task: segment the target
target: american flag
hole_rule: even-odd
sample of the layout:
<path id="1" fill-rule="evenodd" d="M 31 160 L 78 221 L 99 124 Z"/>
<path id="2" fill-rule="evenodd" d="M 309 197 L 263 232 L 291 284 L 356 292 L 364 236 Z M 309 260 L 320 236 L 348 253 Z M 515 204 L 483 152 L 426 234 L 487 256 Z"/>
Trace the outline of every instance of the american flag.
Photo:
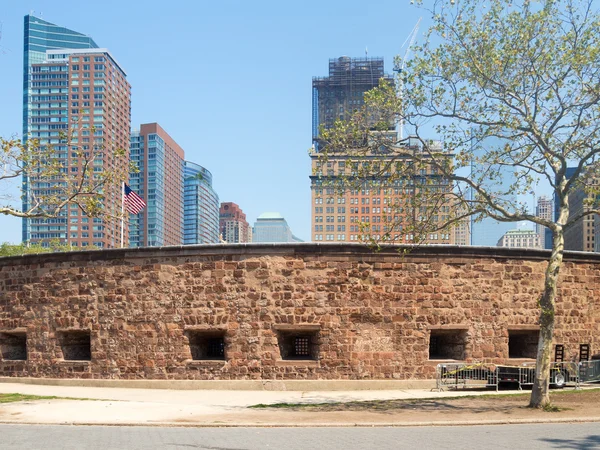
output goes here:
<path id="1" fill-rule="evenodd" d="M 125 183 L 124 184 L 124 203 L 125 207 L 129 213 L 134 214 L 138 214 L 145 208 L 146 204 L 142 198 Z"/>

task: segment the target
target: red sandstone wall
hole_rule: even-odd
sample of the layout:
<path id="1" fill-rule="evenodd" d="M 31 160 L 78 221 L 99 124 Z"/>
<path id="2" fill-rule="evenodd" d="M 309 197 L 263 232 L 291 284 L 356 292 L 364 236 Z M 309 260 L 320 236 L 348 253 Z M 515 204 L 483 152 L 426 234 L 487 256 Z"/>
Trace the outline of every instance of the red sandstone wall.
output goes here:
<path id="1" fill-rule="evenodd" d="M 137 251 L 117 250 L 66 255 L 47 255 L 0 259 L 0 331 L 26 330 L 28 361 L 0 361 L 0 376 L 152 379 L 434 379 L 437 360 L 428 360 L 430 330 L 464 329 L 466 334 L 466 361 L 521 362 L 508 359 L 508 329 L 535 329 L 538 317 L 537 300 L 543 283 L 544 253 L 498 250 L 463 251 L 456 248 L 418 250 L 404 257 L 393 250 L 374 253 L 359 245 L 323 246 L 314 245 L 260 246 L 206 246 Z M 576 359 L 580 343 L 591 344 L 592 354 L 600 351 L 600 258 L 590 254 L 591 259 L 566 262 L 562 271 L 555 343 L 565 345 L 566 360 Z M 309 324 L 318 331 L 318 359 L 314 361 L 282 361 L 277 339 L 277 330 Z M 192 361 L 187 330 L 212 329 L 225 331 L 226 361 Z M 92 361 L 64 361 L 58 338 L 62 330 L 90 329 Z"/>

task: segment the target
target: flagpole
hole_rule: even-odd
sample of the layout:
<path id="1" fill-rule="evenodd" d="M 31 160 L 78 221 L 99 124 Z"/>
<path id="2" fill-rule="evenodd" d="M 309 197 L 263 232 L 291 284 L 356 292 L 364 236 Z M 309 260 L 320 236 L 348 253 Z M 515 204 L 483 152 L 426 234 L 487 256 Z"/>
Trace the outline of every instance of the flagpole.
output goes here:
<path id="1" fill-rule="evenodd" d="M 122 182 L 122 198 L 121 219 L 121 248 L 125 247 L 124 246 L 124 227 L 125 207 L 125 182 Z"/>

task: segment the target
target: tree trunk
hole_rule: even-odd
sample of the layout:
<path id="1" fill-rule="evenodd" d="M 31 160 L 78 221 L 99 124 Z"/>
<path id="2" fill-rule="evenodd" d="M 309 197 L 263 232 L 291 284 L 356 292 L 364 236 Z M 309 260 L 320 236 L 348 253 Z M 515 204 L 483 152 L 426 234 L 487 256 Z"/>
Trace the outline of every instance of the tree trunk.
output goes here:
<path id="1" fill-rule="evenodd" d="M 563 259 L 564 245 L 564 236 L 562 226 L 553 231 L 553 246 L 552 251 L 545 274 L 544 291 L 539 302 L 540 308 L 540 327 L 536 365 L 536 372 L 530 400 L 529 407 L 536 408 L 542 408 L 550 403 L 549 388 L 552 344 L 555 321 L 555 303 L 556 299 L 558 278 Z"/>

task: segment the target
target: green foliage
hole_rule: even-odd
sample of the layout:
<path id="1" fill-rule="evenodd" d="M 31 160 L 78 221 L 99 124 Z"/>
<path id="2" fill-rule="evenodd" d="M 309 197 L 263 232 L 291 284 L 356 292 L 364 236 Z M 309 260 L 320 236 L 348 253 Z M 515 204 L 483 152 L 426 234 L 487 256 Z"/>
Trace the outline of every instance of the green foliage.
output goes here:
<path id="1" fill-rule="evenodd" d="M 556 224 L 537 218 L 510 200 L 516 195 L 529 193 L 540 182 L 549 185 L 566 207 L 569 193 L 584 187 L 592 197 L 597 188 L 588 181 L 598 173 L 598 141 L 600 137 L 599 107 L 600 99 L 600 36 L 597 32 L 600 17 L 589 0 L 555 0 L 515 2 L 504 0 L 489 1 L 483 9 L 480 2 L 468 0 L 450 6 L 447 2 L 436 2 L 432 12 L 435 21 L 421 45 L 415 48 L 415 57 L 407 65 L 404 96 L 407 120 L 418 129 L 431 118 L 437 118 L 436 130 L 447 148 L 455 153 L 456 169 L 473 165 L 476 169 L 463 181 L 476 192 L 469 210 L 505 221 L 528 220 L 551 228 L 568 227 L 577 217 Z M 515 172 L 515 182 L 506 188 L 500 178 L 507 168 Z M 568 181 L 564 171 L 572 165 L 577 168 Z"/>
<path id="2" fill-rule="evenodd" d="M 331 130 L 321 130 L 325 151 L 318 155 L 321 166 L 344 152 L 354 158 L 356 183 L 369 179 L 382 180 L 385 170 L 376 170 L 361 163 L 378 155 L 391 167 L 393 162 L 410 160 L 413 166 L 405 165 L 385 180 L 389 183 L 411 177 L 409 170 L 430 168 L 452 183 L 451 203 L 460 216 L 492 217 L 500 221 L 531 221 L 560 233 L 582 217 L 598 209 L 598 143 L 600 136 L 600 18 L 589 0 L 554 0 L 515 2 L 507 0 L 486 1 L 486 8 L 477 0 L 440 1 L 430 10 L 434 22 L 394 86 L 384 83 L 366 95 L 364 104 L 348 122 L 337 121 Z M 539 218 L 513 199 L 537 188 L 540 182 L 551 187 L 564 213 L 557 222 Z M 584 189 L 588 196 L 586 212 L 568 218 L 568 195 L 578 189 Z M 393 141 L 382 124 L 405 122 L 412 137 Z M 420 205 L 436 203 L 430 192 L 420 193 Z M 515 173 L 515 181 L 507 187 L 501 178 L 507 170 Z M 443 145 L 440 150 L 427 135 L 433 129 Z M 567 180 L 566 168 L 574 165 L 575 173 Z M 446 218 L 450 223 L 458 220 L 455 215 Z M 409 151 L 417 145 L 418 152 Z"/>
<path id="3" fill-rule="evenodd" d="M 542 408 L 544 412 L 560 412 L 568 408 L 562 408 L 556 405 L 551 403 L 546 403 L 548 404 L 544 404 Z"/>
<path id="4" fill-rule="evenodd" d="M 47 243 L 47 246 L 41 246 L 43 245 L 38 243 L 26 244 L 16 244 L 4 243 L 0 244 L 0 257 L 7 256 L 19 256 L 29 254 L 49 253 L 88 250 L 98 250 L 99 248 L 95 246 L 79 247 L 73 247 L 58 240 L 53 240 Z"/>
<path id="5" fill-rule="evenodd" d="M 120 211 L 104 209 L 105 199 L 120 195 L 122 182 L 126 180 L 129 174 L 128 152 L 123 149 L 111 148 L 95 145 L 93 150 L 82 149 L 77 143 L 79 124 L 74 123 L 69 133 L 60 132 L 58 144 L 46 144 L 37 139 L 29 139 L 25 142 L 15 138 L 8 139 L 0 138 L 0 185 L 5 189 L 5 184 L 23 179 L 23 187 L 28 184 L 30 189 L 21 193 L 26 206 L 25 211 L 12 205 L 22 199 L 0 197 L 6 204 L 0 207 L 0 214 L 26 218 L 48 218 L 57 217 L 66 205 L 76 205 L 90 217 L 102 216 L 106 218 L 116 218 Z"/>

